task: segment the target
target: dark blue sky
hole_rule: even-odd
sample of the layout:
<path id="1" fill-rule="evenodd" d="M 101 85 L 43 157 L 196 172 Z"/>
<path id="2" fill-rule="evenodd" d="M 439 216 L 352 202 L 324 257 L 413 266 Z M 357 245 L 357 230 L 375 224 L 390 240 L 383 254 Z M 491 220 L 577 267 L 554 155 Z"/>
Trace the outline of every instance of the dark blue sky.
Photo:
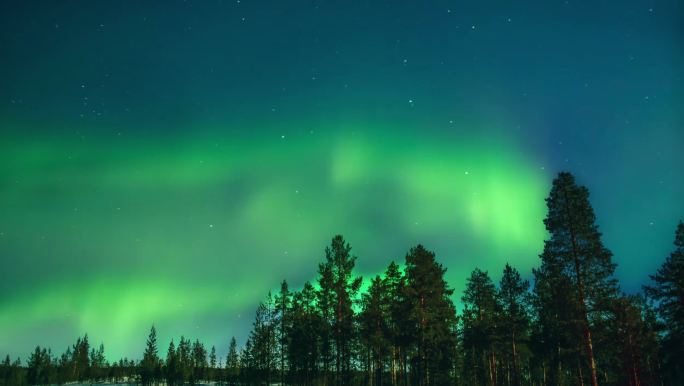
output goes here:
<path id="1" fill-rule="evenodd" d="M 137 355 L 149 323 L 158 323 L 162 339 L 194 334 L 225 351 L 230 335 L 245 336 L 255 304 L 284 277 L 296 287 L 313 278 L 324 247 L 335 232 L 345 234 L 359 256 L 359 274 L 375 274 L 418 241 L 437 251 L 458 294 L 467 274 L 477 265 L 497 276 L 507 260 L 529 277 L 543 242 L 543 199 L 556 172 L 567 169 L 589 188 L 606 246 L 614 251 L 618 277 L 624 290 L 636 292 L 669 252 L 676 223 L 684 214 L 684 80 L 684 8 L 679 1 L 427 1 L 237 1 L 162 2 L 106 1 L 4 1 L 0 7 L 0 285 L 0 352 L 23 354 L 38 343 L 49 343 L 57 351 L 86 331 L 109 347 L 110 356 Z"/>

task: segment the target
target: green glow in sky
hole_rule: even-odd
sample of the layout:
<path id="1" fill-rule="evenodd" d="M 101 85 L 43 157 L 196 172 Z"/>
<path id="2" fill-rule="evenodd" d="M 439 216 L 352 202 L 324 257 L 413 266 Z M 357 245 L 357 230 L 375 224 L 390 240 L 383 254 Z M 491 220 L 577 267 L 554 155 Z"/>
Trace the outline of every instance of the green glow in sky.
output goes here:
<path id="1" fill-rule="evenodd" d="M 139 346 L 150 323 L 157 323 L 163 340 L 182 335 L 196 336 L 218 346 L 247 330 L 254 306 L 284 278 L 295 287 L 315 277 L 316 265 L 332 235 L 343 232 L 359 256 L 358 273 L 366 276 L 381 271 L 391 259 L 400 260 L 411 245 L 421 242 L 435 249 L 449 271 L 449 280 L 458 289 L 471 268 L 478 266 L 497 272 L 511 258 L 524 270 L 536 263 L 536 254 L 544 237 L 542 220 L 548 179 L 545 173 L 512 144 L 472 136 L 419 138 L 383 128 L 335 126 L 280 135 L 273 129 L 271 137 L 228 136 L 213 128 L 195 136 L 162 141 L 136 140 L 115 134 L 108 138 L 54 139 L 48 134 L 19 139 L 2 158 L 4 175 L 20 176 L 2 189 L 3 223 L 2 246 L 24 259 L 9 263 L 10 272 L 30 271 L 34 280 L 16 283 L 22 290 L 13 291 L 0 302 L 0 340 L 12 346 L 53 342 L 60 351 L 77 335 L 87 332 L 95 342 L 104 341 L 111 357 L 138 355 Z"/>

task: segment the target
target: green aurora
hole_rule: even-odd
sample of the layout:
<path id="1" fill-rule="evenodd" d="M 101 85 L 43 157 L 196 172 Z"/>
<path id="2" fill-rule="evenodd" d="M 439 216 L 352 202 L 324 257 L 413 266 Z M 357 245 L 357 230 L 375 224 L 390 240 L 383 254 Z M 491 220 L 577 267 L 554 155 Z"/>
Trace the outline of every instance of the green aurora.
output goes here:
<path id="1" fill-rule="evenodd" d="M 459 300 L 466 277 L 478 266 L 497 280 L 507 261 L 529 279 L 543 246 L 545 202 L 553 178 L 560 171 L 571 171 L 589 190 L 606 246 L 614 252 L 618 278 L 625 292 L 638 291 L 671 250 L 673 230 L 684 214 L 684 86 L 681 2 L 632 0 L 610 3 L 534 0 L 523 5 L 513 2 L 381 2 L 186 1 L 113 3 L 80 1 L 70 2 L 4 2 L 0 7 L 0 242 L 0 353 L 25 358 L 38 343 L 59 354 L 86 332 L 94 345 L 104 342 L 106 359 L 140 358 L 151 323 L 157 326 L 160 348 L 182 336 L 199 339 L 225 357 L 231 336 L 244 344 L 257 304 L 285 278 L 295 289 L 316 278 L 316 269 L 333 235 L 343 234 L 358 257 L 356 271 L 367 278 L 384 270 L 391 260 L 402 261 L 409 248 L 420 243 L 436 253 Z"/>
<path id="2" fill-rule="evenodd" d="M 95 341 L 106 337 L 108 355 L 137 355 L 136 339 L 146 334 L 143 327 L 154 322 L 167 340 L 172 332 L 198 335 L 216 344 L 249 326 L 253 306 L 284 278 L 296 286 L 315 278 L 315 269 L 328 239 L 338 231 L 347 235 L 359 257 L 359 273 L 366 276 L 379 272 L 391 260 L 401 260 L 407 248 L 421 241 L 438 248 L 450 270 L 449 279 L 458 288 L 474 265 L 496 272 L 509 259 L 529 272 L 543 239 L 544 198 L 550 176 L 512 146 L 477 137 L 418 142 L 405 135 L 334 128 L 266 139 L 246 135 L 242 138 L 199 135 L 173 143 L 133 142 L 118 136 L 94 148 L 78 139 L 57 142 L 48 136 L 15 142 L 10 152 L 2 153 L 3 174 L 24 176 L 2 190 L 2 200 L 9 215 L 5 221 L 16 225 L 12 232 L 4 232 L 2 241 L 19 255 L 32 257 L 21 262 L 21 268 L 36 271 L 42 283 L 14 293 L 0 305 L 0 339 L 12 346 L 30 339 L 46 339 L 53 332 L 43 326 L 59 324 L 73 328 L 73 334 L 87 331 Z M 376 241 L 390 238 L 393 250 L 382 249 Z M 67 345 L 71 336 L 64 333 L 63 347 Z M 230 324 L 219 325 L 227 314 Z M 46 331 L 44 337 L 35 336 L 35 331 Z M 98 267 L 95 275 L 88 265 Z M 15 321 L 25 319 L 18 329 Z"/>

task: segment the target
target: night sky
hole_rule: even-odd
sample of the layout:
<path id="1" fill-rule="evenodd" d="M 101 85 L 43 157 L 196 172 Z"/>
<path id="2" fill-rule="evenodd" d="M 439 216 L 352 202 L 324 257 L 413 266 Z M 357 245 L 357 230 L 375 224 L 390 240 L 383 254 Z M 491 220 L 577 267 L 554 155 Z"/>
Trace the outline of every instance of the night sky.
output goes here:
<path id="1" fill-rule="evenodd" d="M 164 2 L 116 1 L 3 1 L 0 9 L 0 353 L 25 358 L 37 343 L 60 353 L 86 331 L 94 344 L 104 342 L 107 358 L 141 357 L 150 324 L 156 323 L 163 352 L 171 337 L 198 338 L 224 355 L 232 334 L 243 344 L 257 303 L 284 278 L 295 288 L 312 279 L 333 234 L 344 234 L 358 257 L 357 272 L 366 277 L 381 272 L 392 259 L 401 261 L 409 248 L 420 242 L 436 252 L 459 299 L 466 276 L 478 265 L 497 279 L 508 261 L 529 278 L 544 244 L 545 197 L 557 171 L 571 171 L 589 190 L 606 245 L 613 251 L 622 290 L 636 292 L 671 250 L 676 223 L 684 214 L 684 6 L 680 1 L 345 1 L 239 1 Z"/>

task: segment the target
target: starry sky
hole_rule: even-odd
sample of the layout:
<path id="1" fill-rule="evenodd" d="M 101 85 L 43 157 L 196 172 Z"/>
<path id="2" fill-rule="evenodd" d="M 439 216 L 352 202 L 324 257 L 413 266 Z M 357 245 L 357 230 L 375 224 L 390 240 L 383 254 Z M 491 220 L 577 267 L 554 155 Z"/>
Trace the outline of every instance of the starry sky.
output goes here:
<path id="1" fill-rule="evenodd" d="M 676 222 L 684 216 L 684 8 L 679 0 L 567 1 L 307 1 L 4 1 L 0 10 L 0 353 L 25 356 L 38 343 L 59 353 L 86 331 L 95 345 L 104 342 L 108 359 L 141 356 L 151 323 L 157 326 L 162 347 L 181 335 L 201 339 L 224 355 L 231 335 L 244 342 L 257 303 L 284 278 L 295 288 L 316 277 L 316 267 L 333 234 L 344 234 L 358 257 L 357 273 L 366 277 L 381 272 L 391 260 L 401 261 L 409 248 L 419 242 L 436 252 L 458 297 L 468 274 L 477 265 L 497 279 L 506 261 L 530 278 L 544 241 L 545 196 L 557 171 L 572 171 L 589 190 L 606 245 L 614 252 L 622 289 L 633 293 L 669 254 Z"/>

